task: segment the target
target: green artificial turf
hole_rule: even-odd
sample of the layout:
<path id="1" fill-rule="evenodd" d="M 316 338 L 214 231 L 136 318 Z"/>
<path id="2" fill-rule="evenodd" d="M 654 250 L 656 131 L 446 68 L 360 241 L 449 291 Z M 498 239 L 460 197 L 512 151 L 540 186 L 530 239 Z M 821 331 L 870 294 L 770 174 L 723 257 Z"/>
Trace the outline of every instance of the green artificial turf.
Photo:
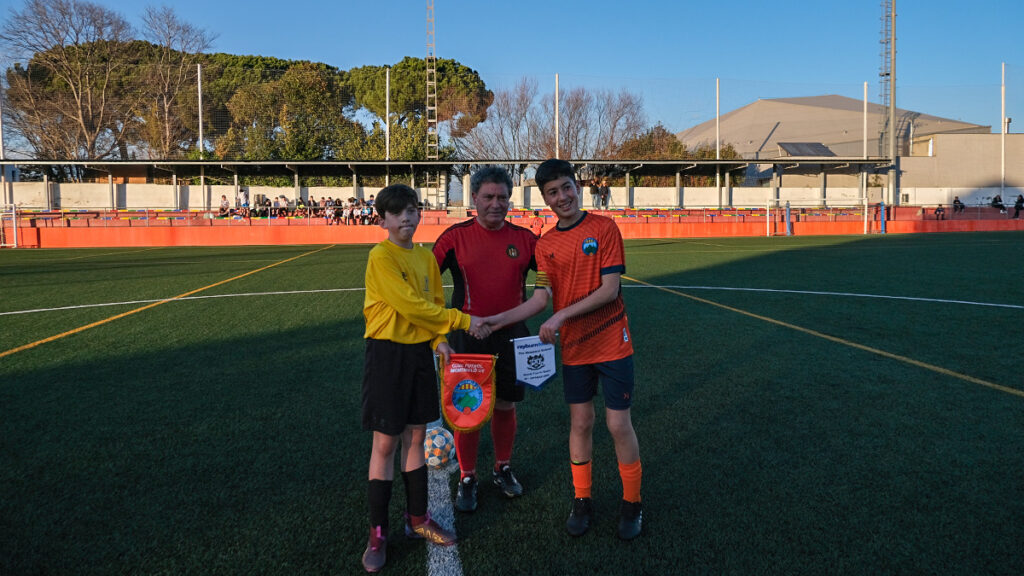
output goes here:
<path id="1" fill-rule="evenodd" d="M 514 466 L 527 494 L 508 501 L 483 481 L 478 512 L 455 517 L 463 574 L 1018 574 L 1024 572 L 1024 433 L 1024 367 L 1020 364 L 1024 286 L 1017 261 L 1024 250 L 1024 233 L 981 233 L 899 236 L 651 240 L 627 242 L 627 270 L 623 285 L 636 352 L 637 385 L 633 415 L 643 457 L 644 535 L 627 544 L 614 537 L 620 486 L 610 438 L 599 413 L 594 456 L 595 525 L 589 534 L 574 540 L 563 531 L 571 494 L 567 448 L 567 414 L 558 380 L 521 403 Z M 370 436 L 359 428 L 363 352 L 362 289 L 367 246 L 256 247 L 0 251 L 0 313 L 66 308 L 0 316 L 0 353 L 36 344 L 0 358 L 0 574 L 357 574 L 366 536 L 366 469 Z M 425 574 L 427 548 L 400 536 L 404 489 L 396 482 L 387 574 Z M 489 432 L 482 433 L 480 468 L 493 460 Z M 197 290 L 192 298 L 152 304 Z"/>

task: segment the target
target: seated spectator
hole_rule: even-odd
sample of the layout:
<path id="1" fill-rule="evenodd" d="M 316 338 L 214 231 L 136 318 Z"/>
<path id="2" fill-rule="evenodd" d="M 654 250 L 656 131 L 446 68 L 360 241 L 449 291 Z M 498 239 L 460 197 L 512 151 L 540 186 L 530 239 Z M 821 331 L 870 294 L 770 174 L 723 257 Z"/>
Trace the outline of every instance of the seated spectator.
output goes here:
<path id="1" fill-rule="evenodd" d="M 1014 207 L 1015 211 L 1013 219 L 1018 219 L 1020 214 L 1021 210 L 1024 210 L 1024 195 L 1019 194 L 1015 202 Z"/>
<path id="2" fill-rule="evenodd" d="M 944 206 L 940 205 L 935 208 L 934 212 L 936 220 L 944 220 L 945 211 Z"/>
<path id="3" fill-rule="evenodd" d="M 1000 213 L 1006 213 L 1006 208 L 1002 200 L 1001 195 L 997 194 L 992 200 L 990 204 L 992 208 L 998 208 L 1000 211 Z"/>
<path id="4" fill-rule="evenodd" d="M 300 197 L 296 201 L 295 217 L 304 217 L 307 215 L 305 201 Z"/>
<path id="5" fill-rule="evenodd" d="M 963 212 L 965 208 L 964 204 L 960 200 L 958 196 L 956 196 L 953 201 L 953 205 L 954 215 Z"/>
<path id="6" fill-rule="evenodd" d="M 335 207 L 332 205 L 330 205 L 325 208 L 324 216 L 327 226 L 333 225 L 335 218 Z"/>
<path id="7" fill-rule="evenodd" d="M 225 195 L 222 196 L 218 213 L 218 217 L 226 217 L 230 215 L 231 211 L 230 204 Z"/>

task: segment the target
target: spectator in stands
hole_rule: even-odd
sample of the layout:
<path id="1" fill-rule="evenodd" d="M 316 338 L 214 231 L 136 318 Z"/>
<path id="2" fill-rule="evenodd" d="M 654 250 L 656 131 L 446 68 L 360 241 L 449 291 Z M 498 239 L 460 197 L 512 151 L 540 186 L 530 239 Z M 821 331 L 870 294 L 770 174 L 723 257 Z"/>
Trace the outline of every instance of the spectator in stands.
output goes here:
<path id="1" fill-rule="evenodd" d="M 945 220 L 945 210 L 943 206 L 944 205 L 940 205 L 935 208 L 934 213 L 936 220 Z"/>
<path id="2" fill-rule="evenodd" d="M 248 213 L 249 203 L 249 194 L 248 189 L 242 189 L 240 197 L 240 208 L 244 209 L 245 212 Z"/>
<path id="3" fill-rule="evenodd" d="M 539 237 L 542 233 L 545 222 L 544 219 L 539 216 L 539 211 L 535 210 L 533 213 L 534 218 L 531 221 L 530 229 L 535 235 Z"/>
<path id="4" fill-rule="evenodd" d="M 954 215 L 958 213 L 962 213 L 965 208 L 964 204 L 961 202 L 958 196 L 956 196 L 953 201 L 953 207 Z"/>
<path id="5" fill-rule="evenodd" d="M 592 207 L 598 210 L 601 206 L 601 200 L 598 180 L 596 178 L 591 180 L 583 182 L 582 185 L 588 188 L 592 198 Z"/>
<path id="6" fill-rule="evenodd" d="M 348 199 L 348 209 L 344 215 L 346 225 L 356 225 L 356 212 L 358 208 L 357 201 L 353 196 Z"/>
<path id="7" fill-rule="evenodd" d="M 1014 207 L 1015 211 L 1013 219 L 1018 219 L 1020 214 L 1021 210 L 1024 210 L 1024 195 L 1019 194 L 1015 202 Z"/>
<path id="8" fill-rule="evenodd" d="M 229 216 L 231 212 L 230 203 L 226 197 L 226 195 L 222 195 L 222 196 L 218 213 L 218 217 L 225 217 Z"/>
<path id="9" fill-rule="evenodd" d="M 295 217 L 306 217 L 306 206 L 301 196 L 297 198 L 296 202 Z"/>
<path id="10" fill-rule="evenodd" d="M 608 210 L 610 201 L 610 188 L 608 184 L 607 178 L 602 178 L 600 189 L 600 196 L 602 205 L 604 210 Z"/>
<path id="11" fill-rule="evenodd" d="M 336 210 L 336 206 L 330 205 L 325 207 L 324 217 L 328 226 L 333 225 L 335 220 Z"/>
<path id="12" fill-rule="evenodd" d="M 1000 213 L 1006 213 L 1006 208 L 1002 200 L 1001 195 L 997 194 L 991 201 L 990 205 L 994 208 L 998 208 L 1000 211 Z"/>

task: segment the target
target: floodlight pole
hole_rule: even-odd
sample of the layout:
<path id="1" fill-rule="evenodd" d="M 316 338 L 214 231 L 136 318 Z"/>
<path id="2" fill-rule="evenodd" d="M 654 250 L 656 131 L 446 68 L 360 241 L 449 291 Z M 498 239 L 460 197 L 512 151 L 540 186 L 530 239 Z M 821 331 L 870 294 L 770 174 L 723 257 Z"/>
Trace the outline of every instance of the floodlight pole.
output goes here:
<path id="1" fill-rule="evenodd" d="M 1005 72 L 1005 61 L 1002 65 L 1001 92 L 1001 173 L 1000 196 L 1005 193 L 1005 147 L 1008 124 L 1006 116 L 1006 95 Z"/>
<path id="2" fill-rule="evenodd" d="M 555 159 L 561 158 L 559 154 L 560 150 L 559 144 L 560 140 L 559 131 L 559 74 L 555 73 L 555 86 L 554 109 L 555 148 Z"/>
<path id="3" fill-rule="evenodd" d="M 863 158 L 868 159 L 868 150 L 867 146 L 868 136 L 868 82 L 865 81 L 863 85 Z"/>
<path id="4" fill-rule="evenodd" d="M 896 159 L 897 155 L 896 144 L 896 94 L 895 57 L 896 52 L 895 45 L 895 23 L 896 17 L 895 0 L 891 0 L 890 53 L 890 67 L 889 76 L 890 90 L 889 113 L 889 150 L 890 156 L 889 179 L 889 199 L 891 206 L 896 204 Z"/>
<path id="5" fill-rule="evenodd" d="M 204 137 L 203 132 L 203 118 L 202 79 L 202 65 L 197 63 L 197 76 L 198 80 L 197 84 L 198 96 L 198 135 L 199 139 L 198 143 L 200 160 L 204 160 L 204 146 L 203 141 Z"/>
<path id="6" fill-rule="evenodd" d="M 386 79 L 386 95 L 385 131 L 386 137 L 386 160 L 390 162 L 390 146 L 391 142 L 390 123 L 390 66 L 385 67 Z M 387 168 L 385 179 L 385 185 L 390 186 L 390 163 Z"/>
<path id="7" fill-rule="evenodd" d="M 863 85 L 863 150 L 862 154 L 865 161 L 868 157 L 868 82 L 865 81 Z M 867 211 L 868 182 L 867 169 L 866 165 L 862 165 L 860 169 L 860 191 L 864 199 L 865 207 Z M 865 211 L 865 234 L 867 234 L 867 217 Z"/>
<path id="8" fill-rule="evenodd" d="M 716 78 L 716 160 L 721 160 L 720 152 L 721 148 L 720 139 L 720 78 Z M 716 185 L 719 201 L 719 208 L 723 208 L 723 203 L 721 183 L 721 166 L 716 163 Z"/>
<path id="9" fill-rule="evenodd" d="M 5 95 L 3 88 L 2 82 L 0 82 L 0 187 L 3 193 L 1 198 L 3 203 L 7 203 L 7 194 L 6 171 L 3 162 L 5 160 L 3 132 L 3 103 Z M 14 203 L 13 193 L 12 195 L 10 204 Z M 17 226 L 15 224 L 14 228 L 16 233 Z"/>

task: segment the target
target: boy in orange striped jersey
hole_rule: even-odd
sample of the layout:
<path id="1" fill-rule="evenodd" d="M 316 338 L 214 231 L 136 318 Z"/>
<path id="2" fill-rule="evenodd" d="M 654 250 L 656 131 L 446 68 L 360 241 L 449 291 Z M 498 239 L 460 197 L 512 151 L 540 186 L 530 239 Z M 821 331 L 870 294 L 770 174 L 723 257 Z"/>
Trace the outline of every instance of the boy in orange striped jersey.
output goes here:
<path id="1" fill-rule="evenodd" d="M 593 400 L 600 382 L 606 408 L 606 424 L 613 438 L 623 490 L 618 527 L 618 536 L 626 541 L 640 535 L 642 523 L 640 490 L 642 473 L 637 436 L 631 422 L 631 407 L 634 384 L 632 341 L 620 288 L 620 275 L 625 272 L 624 250 L 621 235 L 611 218 L 581 211 L 578 186 L 572 163 L 552 158 L 539 165 L 535 178 L 545 202 L 558 218 L 557 225 L 538 240 L 535 253 L 538 269 L 535 291 L 531 299 L 513 309 L 486 319 L 487 324 L 495 328 L 528 318 L 544 310 L 550 296 L 553 300 L 553 315 L 540 326 L 539 335 L 542 341 L 552 343 L 561 336 L 564 391 L 571 415 L 570 444 L 571 469 L 575 494 L 566 528 L 572 536 L 581 536 L 589 529 L 593 513 L 591 497 L 591 463 L 595 412 Z"/>

